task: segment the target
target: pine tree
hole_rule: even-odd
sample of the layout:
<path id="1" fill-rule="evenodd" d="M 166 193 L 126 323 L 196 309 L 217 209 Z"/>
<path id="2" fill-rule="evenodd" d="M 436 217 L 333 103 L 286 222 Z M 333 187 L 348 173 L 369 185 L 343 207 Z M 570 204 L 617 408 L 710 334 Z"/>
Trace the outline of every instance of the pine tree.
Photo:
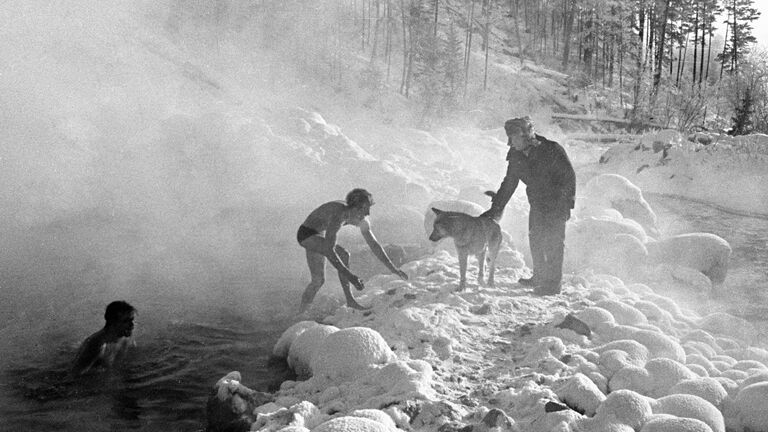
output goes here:
<path id="1" fill-rule="evenodd" d="M 721 62 L 724 69 L 730 72 L 738 71 L 739 64 L 749 51 L 749 45 L 755 43 L 756 39 L 752 34 L 752 22 L 759 18 L 760 12 L 752 6 L 754 0 L 726 0 L 725 5 L 725 9 L 728 13 L 728 19 L 725 23 L 729 25 L 730 33 L 730 37 L 727 41 L 723 52 L 717 56 L 717 60 Z"/>
<path id="2" fill-rule="evenodd" d="M 751 118 L 753 113 L 753 98 L 750 91 L 746 91 L 739 105 L 735 110 L 735 117 L 731 118 L 734 124 L 730 135 L 744 135 L 752 132 L 752 122 Z"/>

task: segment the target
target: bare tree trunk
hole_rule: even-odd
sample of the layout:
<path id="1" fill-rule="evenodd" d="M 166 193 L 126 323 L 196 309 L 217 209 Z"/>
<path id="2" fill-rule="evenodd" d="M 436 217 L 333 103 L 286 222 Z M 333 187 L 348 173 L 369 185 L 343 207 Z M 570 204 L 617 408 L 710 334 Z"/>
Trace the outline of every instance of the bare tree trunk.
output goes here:
<path id="1" fill-rule="evenodd" d="M 365 14 L 365 7 L 367 0 L 362 0 L 361 5 L 361 13 L 362 17 L 361 24 L 362 24 L 361 29 L 361 50 L 365 50 L 366 41 L 365 36 L 366 38 L 366 24 L 367 20 Z"/>
<path id="2" fill-rule="evenodd" d="M 733 33 L 732 54 L 731 59 L 732 65 L 731 72 L 738 72 L 738 68 L 737 55 L 738 54 L 737 45 L 739 40 L 738 37 L 738 32 L 736 10 L 736 0 L 733 0 L 733 20 L 732 29 Z"/>
<path id="3" fill-rule="evenodd" d="M 728 33 L 730 26 L 729 22 L 726 25 L 726 31 L 724 39 L 725 42 L 723 46 L 723 53 L 722 51 L 723 56 L 725 55 L 727 47 L 728 35 Z M 724 62 L 721 62 L 721 65 L 719 77 L 722 81 L 722 77 L 724 68 Z"/>
<path id="4" fill-rule="evenodd" d="M 464 91 L 464 95 L 466 96 L 468 87 L 469 71 L 470 60 L 472 39 L 473 33 L 474 9 L 474 0 L 470 0 L 470 10 L 468 22 L 466 41 L 465 52 L 464 75 L 465 73 Z"/>
<path id="5" fill-rule="evenodd" d="M 584 70 L 591 76 L 593 76 L 593 60 L 594 38 L 593 24 L 594 25 L 592 12 L 590 12 L 584 24 L 584 33 L 585 35 L 583 55 Z"/>
<path id="6" fill-rule="evenodd" d="M 484 35 L 485 53 L 484 76 L 483 87 L 483 91 L 487 91 L 488 65 L 489 58 L 490 34 L 490 15 L 489 8 L 490 10 L 489 0 L 484 0 L 485 26 Z"/>
<path id="7" fill-rule="evenodd" d="M 679 85 L 680 79 L 684 71 L 685 62 L 687 54 L 687 50 L 688 38 L 686 34 L 685 43 L 680 49 L 681 49 L 680 59 L 678 63 L 678 68 L 676 80 L 676 86 Z"/>
<path id="8" fill-rule="evenodd" d="M 376 14 L 374 27 L 373 34 L 373 40 L 372 45 L 370 62 L 373 63 L 375 59 L 377 52 L 378 42 L 378 38 L 380 22 L 380 16 L 379 18 L 380 10 L 380 0 L 375 0 L 376 4 Z"/>
<path id="9" fill-rule="evenodd" d="M 624 31 L 619 31 L 619 57 L 618 61 L 619 79 L 619 87 L 620 105 L 623 111 L 624 107 L 624 86 L 623 73 L 624 41 Z"/>
<path id="10" fill-rule="evenodd" d="M 696 11 L 693 28 L 694 33 L 693 48 L 693 59 L 692 80 L 692 84 L 695 84 L 697 77 L 698 57 L 697 59 L 698 49 L 698 28 L 699 14 L 698 3 L 696 6 Z"/>
<path id="11" fill-rule="evenodd" d="M 711 62 L 712 40 L 712 36 L 713 32 L 711 27 L 711 23 L 710 21 L 709 28 L 709 34 L 708 49 L 706 73 L 705 79 L 709 80 L 709 70 Z"/>
<path id="12" fill-rule="evenodd" d="M 407 39 L 407 31 L 408 25 L 406 17 L 406 13 L 405 9 L 404 0 L 400 0 L 402 23 L 403 37 L 403 66 L 401 80 L 400 93 L 405 95 L 407 98 L 406 81 L 409 74 L 408 68 L 409 64 L 408 60 L 409 54 Z"/>
<path id="13" fill-rule="evenodd" d="M 644 63 L 643 54 L 645 46 L 644 40 L 645 30 L 645 9 L 641 7 L 638 13 L 638 38 L 636 62 L 635 79 L 633 91 L 633 106 L 631 114 L 631 119 L 634 121 L 637 117 L 637 113 L 640 101 L 640 88 L 643 75 L 643 65 Z"/>
<path id="14" fill-rule="evenodd" d="M 706 2 L 702 2 L 702 6 L 703 10 L 702 12 L 701 39 L 701 50 L 699 72 L 699 79 L 698 83 L 700 88 L 702 83 L 704 73 L 704 56 L 706 45 L 705 39 L 706 33 L 705 25 L 706 21 L 707 12 L 706 7 Z"/>
<path id="15" fill-rule="evenodd" d="M 386 82 L 388 83 L 390 78 L 391 64 L 392 42 L 392 31 L 391 0 L 387 0 L 386 6 L 386 10 L 385 17 L 386 15 L 385 26 L 385 51 L 384 56 L 386 64 Z"/>
<path id="16" fill-rule="evenodd" d="M 433 36 L 437 37 L 436 36 L 437 34 L 438 22 L 439 0 L 434 0 L 434 23 Z"/>
<path id="17" fill-rule="evenodd" d="M 522 41 L 520 33 L 520 27 L 518 18 L 520 9 L 519 6 L 519 0 L 515 0 L 515 8 L 516 10 L 514 14 L 514 24 L 516 37 L 518 45 L 518 56 L 521 68 L 524 64 L 523 59 L 523 48 Z"/>
<path id="18" fill-rule="evenodd" d="M 563 34 L 563 46 L 562 69 L 565 71 L 568 67 L 570 53 L 571 37 L 575 8 L 575 0 L 565 0 L 565 26 Z"/>
<path id="19" fill-rule="evenodd" d="M 661 79 L 661 72 L 663 64 L 664 54 L 664 46 L 666 34 L 666 26 L 669 13 L 669 5 L 671 0 L 666 0 L 664 6 L 664 11 L 663 11 L 660 23 L 660 30 L 659 41 L 657 49 L 657 53 L 656 66 L 654 74 L 653 85 L 651 97 L 651 106 L 655 105 L 655 100 L 658 93 L 658 89 Z"/>

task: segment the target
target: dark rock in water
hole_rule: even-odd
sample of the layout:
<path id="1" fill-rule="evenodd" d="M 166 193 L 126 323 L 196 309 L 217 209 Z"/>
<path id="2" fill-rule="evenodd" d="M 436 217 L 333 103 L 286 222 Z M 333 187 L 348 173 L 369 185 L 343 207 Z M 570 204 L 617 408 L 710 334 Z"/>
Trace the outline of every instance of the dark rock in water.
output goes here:
<path id="1" fill-rule="evenodd" d="M 550 413 L 550 412 L 554 412 L 567 410 L 571 409 L 568 406 L 557 402 L 552 401 L 548 401 L 545 405 L 545 412 Z"/>
<path id="2" fill-rule="evenodd" d="M 584 322 L 573 315 L 569 313 L 561 323 L 556 325 L 557 328 L 569 329 L 579 334 L 583 335 L 587 337 L 591 337 L 591 331 L 588 325 Z"/>
<path id="3" fill-rule="evenodd" d="M 254 419 L 252 415 L 254 408 L 274 400 L 273 395 L 252 390 L 240 384 L 240 372 L 231 372 L 217 382 L 210 394 L 206 406 L 207 432 L 242 432 L 249 431 Z"/>
<path id="4" fill-rule="evenodd" d="M 497 408 L 493 408 L 485 416 L 482 421 L 483 424 L 490 428 L 499 427 L 504 428 L 508 428 L 512 426 L 514 422 L 505 412 Z"/>

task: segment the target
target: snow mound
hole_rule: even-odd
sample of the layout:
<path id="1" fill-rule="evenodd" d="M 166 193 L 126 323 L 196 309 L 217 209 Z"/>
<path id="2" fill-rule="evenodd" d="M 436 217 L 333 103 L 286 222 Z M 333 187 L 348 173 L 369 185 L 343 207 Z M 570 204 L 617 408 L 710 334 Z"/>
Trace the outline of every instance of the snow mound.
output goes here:
<path id="1" fill-rule="evenodd" d="M 316 324 L 305 329 L 304 331 L 297 335 L 290 347 L 287 358 L 287 363 L 299 377 L 308 377 L 312 375 L 311 363 L 315 354 L 321 346 L 325 343 L 325 339 L 332 333 L 339 331 L 338 327 L 320 324 Z"/>
<path id="2" fill-rule="evenodd" d="M 352 379 L 368 372 L 372 366 L 385 364 L 394 360 L 394 355 L 384 339 L 377 331 L 366 327 L 352 327 L 337 331 L 327 336 L 311 360 L 311 367 L 313 375 L 326 377 L 334 381 L 342 381 Z"/>

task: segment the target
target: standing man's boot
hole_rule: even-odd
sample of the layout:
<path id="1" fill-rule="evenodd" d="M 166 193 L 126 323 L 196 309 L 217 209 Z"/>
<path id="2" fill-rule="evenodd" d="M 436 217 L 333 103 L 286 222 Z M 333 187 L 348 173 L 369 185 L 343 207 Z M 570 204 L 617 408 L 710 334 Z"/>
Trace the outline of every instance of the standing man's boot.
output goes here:
<path id="1" fill-rule="evenodd" d="M 560 294 L 561 290 L 561 282 L 544 282 L 536 286 L 534 290 L 534 294 L 542 296 L 553 295 Z"/>

